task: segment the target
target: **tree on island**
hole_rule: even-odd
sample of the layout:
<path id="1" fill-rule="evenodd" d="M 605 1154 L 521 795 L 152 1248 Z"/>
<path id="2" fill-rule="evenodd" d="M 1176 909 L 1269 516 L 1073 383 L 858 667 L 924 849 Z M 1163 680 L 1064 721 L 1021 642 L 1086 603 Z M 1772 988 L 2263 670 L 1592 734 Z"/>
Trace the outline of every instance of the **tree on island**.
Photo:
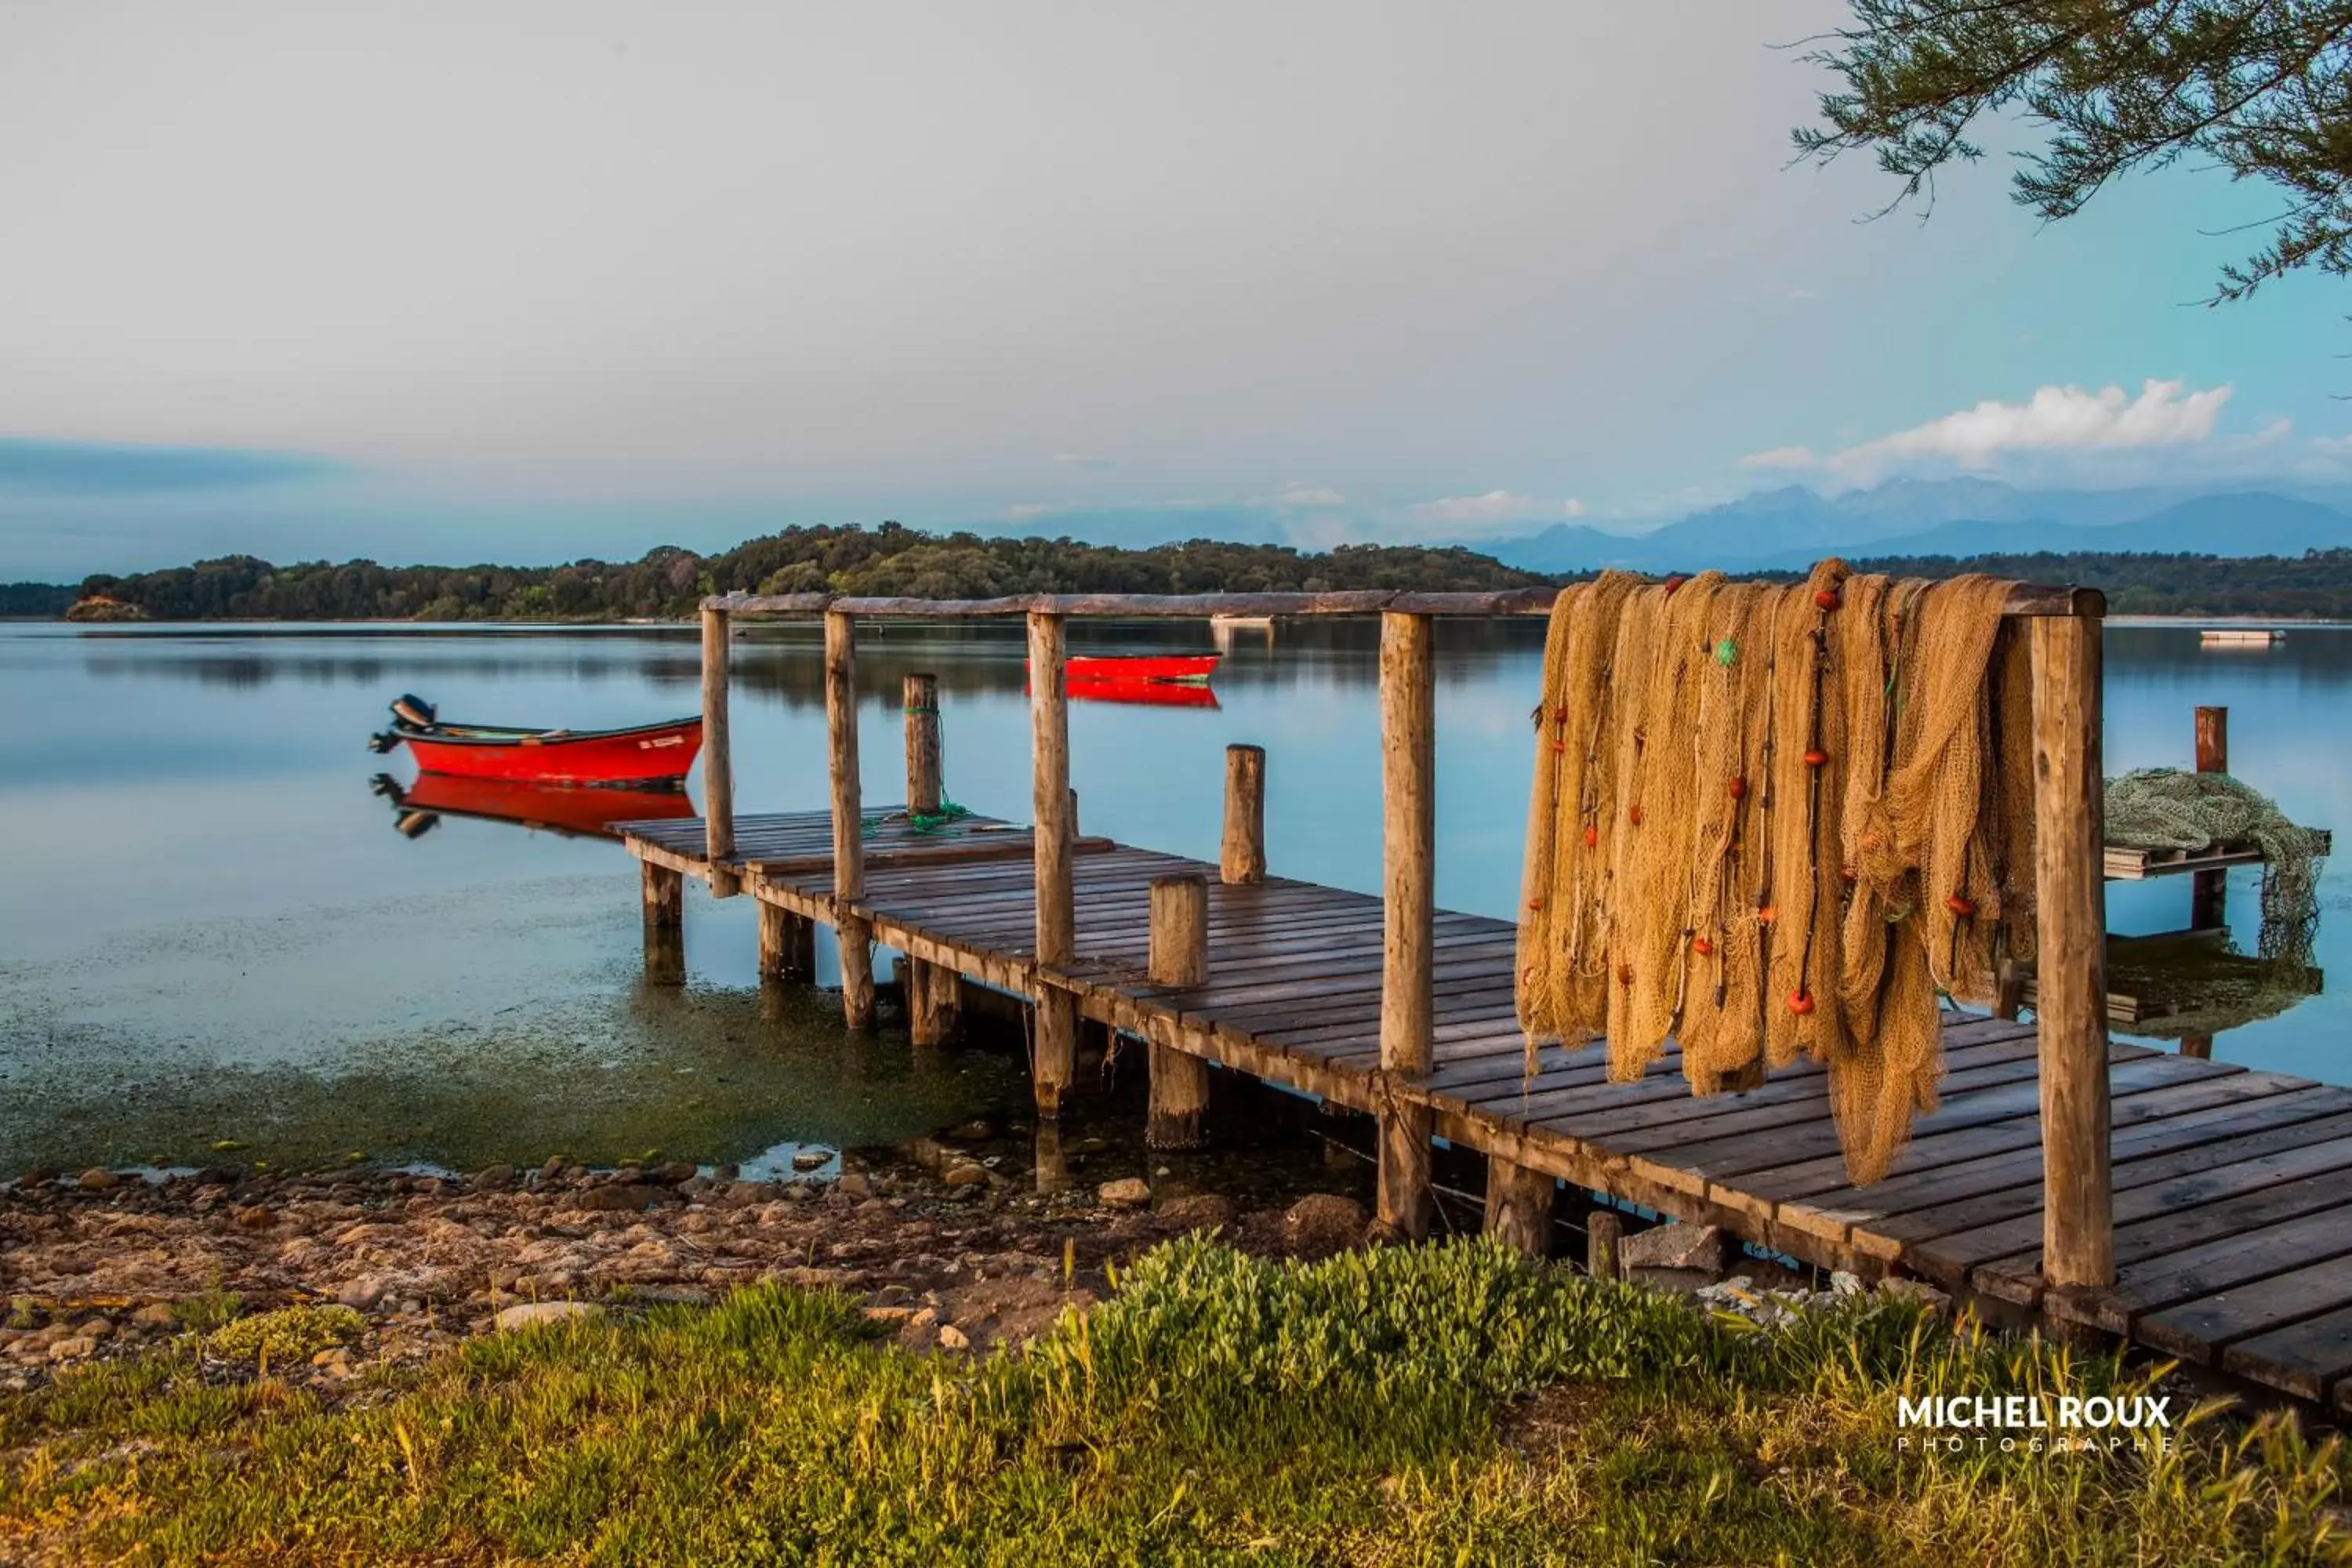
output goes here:
<path id="1" fill-rule="evenodd" d="M 1911 199 L 1932 201 L 1934 175 L 1948 164 L 1982 156 L 1968 132 L 1983 116 L 2018 109 L 2047 135 L 2040 150 L 2021 154 L 2013 199 L 2051 220 L 2073 216 L 2115 176 L 2199 153 L 2240 179 L 2263 179 L 2287 198 L 2269 245 L 2223 272 L 2213 300 L 2241 299 L 2265 282 L 2310 265 L 2338 277 L 2352 272 L 2352 0 L 1851 0 L 1854 22 L 1807 58 L 1839 74 L 1846 88 L 1821 97 L 1822 125 L 1793 132 L 1801 155 L 1823 161 L 1865 148 L 1903 184 L 1889 209 Z"/>

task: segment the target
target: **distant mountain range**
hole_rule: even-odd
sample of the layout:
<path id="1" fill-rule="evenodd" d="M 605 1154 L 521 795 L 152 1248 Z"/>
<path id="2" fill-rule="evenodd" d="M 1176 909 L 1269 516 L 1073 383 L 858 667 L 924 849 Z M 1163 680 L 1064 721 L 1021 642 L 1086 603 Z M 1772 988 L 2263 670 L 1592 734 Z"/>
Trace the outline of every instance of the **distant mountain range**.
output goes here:
<path id="1" fill-rule="evenodd" d="M 2220 493 L 2153 488 L 2116 490 L 2026 490 L 1988 479 L 1898 480 L 1828 498 L 1801 486 L 1761 491 L 1641 533 L 1586 525 L 1556 525 L 1537 534 L 1473 546 L 1507 564 L 1550 574 L 1613 566 L 1649 571 L 1801 566 L 1828 553 L 1879 557 L 1979 554 L 2018 552 L 2183 552 L 2226 556 L 2298 555 L 2307 550 L 2352 547 L 2352 487 L 2288 486 Z"/>

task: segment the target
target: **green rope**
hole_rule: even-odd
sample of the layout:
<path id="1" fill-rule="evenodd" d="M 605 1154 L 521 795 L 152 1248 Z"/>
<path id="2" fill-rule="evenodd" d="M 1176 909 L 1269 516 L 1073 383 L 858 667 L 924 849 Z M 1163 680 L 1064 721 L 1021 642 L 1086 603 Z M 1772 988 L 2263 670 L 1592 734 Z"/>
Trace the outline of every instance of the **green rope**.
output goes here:
<path id="1" fill-rule="evenodd" d="M 971 810 L 943 797 L 936 813 L 916 813 L 909 811 L 882 813 L 861 818 L 861 837 L 870 837 L 882 826 L 892 822 L 905 822 L 913 833 L 923 835 L 943 832 L 953 825 L 975 816 Z"/>

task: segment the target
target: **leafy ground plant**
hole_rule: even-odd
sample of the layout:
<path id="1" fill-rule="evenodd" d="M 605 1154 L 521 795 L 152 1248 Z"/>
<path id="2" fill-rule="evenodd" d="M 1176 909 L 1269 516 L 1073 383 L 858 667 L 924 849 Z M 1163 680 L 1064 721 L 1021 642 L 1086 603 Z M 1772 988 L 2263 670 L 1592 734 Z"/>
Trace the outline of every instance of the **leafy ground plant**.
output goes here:
<path id="1" fill-rule="evenodd" d="M 879 1341 L 854 1302 L 770 1285 L 715 1306 L 607 1314 L 488 1339 L 334 1409 L 262 1376 L 221 1384 L 188 1349 L 89 1369 L 0 1405 L 0 1561 L 15 1551 L 153 1563 L 1299 1563 L 2345 1562 L 2335 1521 L 2347 1471 L 2340 1450 L 2277 1415 L 2241 1424 L 2206 1409 L 2160 1444 L 2102 1453 L 1907 1454 L 1897 1446 L 1896 1401 L 1927 1394 L 2135 1393 L 2145 1374 L 2041 1342 L 1943 1326 L 1904 1301 L 1863 1299 L 1768 1331 L 1641 1290 L 1528 1264 L 1479 1241 L 1277 1264 L 1192 1239 L 1158 1248 L 1124 1274 L 1113 1299 L 1025 1347 L 968 1359 L 913 1353 Z"/>

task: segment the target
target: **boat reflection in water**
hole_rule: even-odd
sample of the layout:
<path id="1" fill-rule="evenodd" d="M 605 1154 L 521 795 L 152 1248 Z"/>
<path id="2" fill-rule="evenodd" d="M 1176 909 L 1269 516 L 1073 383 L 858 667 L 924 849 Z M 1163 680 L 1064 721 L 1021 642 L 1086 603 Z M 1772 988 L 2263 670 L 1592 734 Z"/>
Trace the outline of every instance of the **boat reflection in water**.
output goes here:
<path id="1" fill-rule="evenodd" d="M 1213 689 L 1203 682 L 1083 677 L 1074 673 L 1066 677 L 1066 691 L 1071 700 L 1090 701 L 1216 710 L 1221 707 Z"/>
<path id="2" fill-rule="evenodd" d="M 626 821 L 683 818 L 694 816 L 694 804 L 683 791 L 551 784 L 424 773 L 405 787 L 390 774 L 375 774 L 370 787 L 394 808 L 396 830 L 413 839 L 431 830 L 444 815 L 504 822 L 570 837 L 618 837 L 613 825 Z"/>

